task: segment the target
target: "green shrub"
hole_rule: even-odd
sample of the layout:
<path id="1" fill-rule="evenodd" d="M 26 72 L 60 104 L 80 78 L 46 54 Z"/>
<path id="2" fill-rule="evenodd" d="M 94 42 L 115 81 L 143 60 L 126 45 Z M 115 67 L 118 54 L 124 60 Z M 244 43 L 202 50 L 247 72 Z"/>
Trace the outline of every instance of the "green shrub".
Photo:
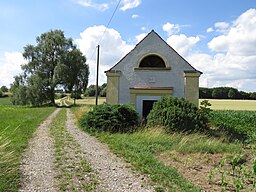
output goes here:
<path id="1" fill-rule="evenodd" d="M 137 123 L 138 118 L 138 114 L 137 113 L 131 106 L 125 105 L 115 105 L 103 104 L 101 105 L 95 106 L 92 110 L 82 116 L 80 120 L 80 124 L 83 128 L 91 130 L 102 131 L 108 131 L 113 133 L 118 132 L 131 132 L 134 128 Z"/>
<path id="2" fill-rule="evenodd" d="M 165 128 L 168 132 L 175 131 L 185 131 L 187 132 L 202 131 L 206 130 L 208 126 L 208 118 L 204 111 L 203 111 L 199 109 L 193 104 L 183 98 L 169 97 L 164 97 L 158 101 L 154 104 L 153 108 L 147 117 L 148 125 L 153 126 L 164 126 Z"/>
<path id="3" fill-rule="evenodd" d="M 71 98 L 76 99 L 82 99 L 81 94 L 79 93 L 71 93 Z"/>

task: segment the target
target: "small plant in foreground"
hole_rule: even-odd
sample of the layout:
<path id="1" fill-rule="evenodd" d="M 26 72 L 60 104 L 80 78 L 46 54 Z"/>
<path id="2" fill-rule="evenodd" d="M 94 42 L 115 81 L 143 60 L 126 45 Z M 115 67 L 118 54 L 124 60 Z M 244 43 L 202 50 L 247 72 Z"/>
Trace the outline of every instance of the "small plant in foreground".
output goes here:
<path id="1" fill-rule="evenodd" d="M 210 184 L 214 184 L 216 182 L 220 181 L 220 185 L 224 187 L 224 191 L 225 189 L 226 191 L 227 187 L 231 190 L 239 191 L 244 189 L 252 191 L 255 191 L 256 189 L 255 183 L 256 179 L 256 173 L 254 169 L 255 165 L 255 158 L 253 158 L 252 162 L 248 162 L 247 159 L 247 155 L 243 154 L 237 154 L 232 157 L 223 159 L 222 159 L 218 167 L 212 169 L 209 174 Z"/>
<path id="2" fill-rule="evenodd" d="M 1 179 L 4 175 L 13 173 L 14 172 L 17 170 L 16 163 L 17 165 L 17 158 L 15 156 L 14 151 L 10 151 L 8 148 L 10 147 L 10 142 L 1 132 L 0 135 L 0 177 Z"/>

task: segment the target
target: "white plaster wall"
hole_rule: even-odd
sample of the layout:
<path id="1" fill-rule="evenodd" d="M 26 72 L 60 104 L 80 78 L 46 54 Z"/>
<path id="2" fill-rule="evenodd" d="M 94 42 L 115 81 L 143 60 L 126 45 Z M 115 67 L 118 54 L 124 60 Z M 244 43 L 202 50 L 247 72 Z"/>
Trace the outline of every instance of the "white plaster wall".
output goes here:
<path id="1" fill-rule="evenodd" d="M 130 92 L 129 88 L 136 87 L 173 87 L 173 95 L 177 97 L 184 97 L 184 70 L 195 70 L 183 59 L 171 48 L 154 32 L 151 32 L 148 36 L 131 51 L 127 56 L 123 58 L 119 64 L 112 68 L 112 70 L 117 70 L 121 71 L 119 91 L 119 103 L 130 103 Z M 139 66 L 139 61 L 146 55 L 151 53 L 155 53 L 163 56 L 167 63 L 167 67 L 171 67 L 171 70 L 160 71 L 152 70 L 135 70 L 133 69 Z"/>

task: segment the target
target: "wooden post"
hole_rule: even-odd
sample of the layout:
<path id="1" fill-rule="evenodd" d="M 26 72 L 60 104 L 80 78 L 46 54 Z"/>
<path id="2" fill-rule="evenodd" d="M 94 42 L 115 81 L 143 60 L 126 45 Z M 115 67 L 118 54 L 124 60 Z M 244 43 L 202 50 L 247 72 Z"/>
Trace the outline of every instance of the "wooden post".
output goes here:
<path id="1" fill-rule="evenodd" d="M 95 92 L 96 98 L 96 105 L 98 105 L 98 99 L 99 91 L 98 93 L 99 89 L 98 91 L 98 85 L 99 71 L 99 53 L 100 45 L 98 45 L 97 48 L 97 65 L 96 80 L 96 94 Z"/>

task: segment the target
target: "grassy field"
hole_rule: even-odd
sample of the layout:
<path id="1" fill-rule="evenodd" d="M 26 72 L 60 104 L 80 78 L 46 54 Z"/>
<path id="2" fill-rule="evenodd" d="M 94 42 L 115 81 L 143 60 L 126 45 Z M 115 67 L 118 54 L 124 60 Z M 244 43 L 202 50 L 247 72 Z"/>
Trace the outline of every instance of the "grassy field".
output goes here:
<path id="1" fill-rule="evenodd" d="M 21 154 L 27 146 L 29 140 L 32 136 L 34 132 L 41 122 L 51 113 L 56 109 L 54 108 L 34 108 L 14 106 L 0 106 L 0 155 L 0 191 L 17 191 L 19 186 L 20 173 L 19 172 L 19 165 Z M 5 146 L 8 142 L 10 143 Z"/>
<path id="2" fill-rule="evenodd" d="M 229 168 L 223 172 L 221 165 L 228 160 L 233 163 L 238 157 L 247 156 L 248 164 L 241 166 L 237 169 L 252 171 L 251 164 L 251 160 L 255 158 L 253 149 L 243 148 L 246 144 L 242 142 L 235 142 L 229 138 L 236 139 L 245 134 L 250 137 L 245 142 L 254 143 L 253 139 L 256 134 L 255 128 L 256 108 L 256 101 L 232 100 L 209 100 L 212 105 L 213 113 L 210 123 L 215 126 L 214 132 L 206 136 L 198 133 L 190 134 L 179 133 L 167 134 L 160 128 L 152 128 L 142 129 L 134 133 L 124 134 L 96 133 L 92 133 L 102 141 L 108 144 L 111 149 L 117 154 L 123 157 L 134 166 L 133 167 L 141 172 L 150 176 L 151 180 L 158 184 L 158 191 L 200 191 L 200 188 L 206 191 L 238 190 L 243 189 L 254 190 L 253 186 L 247 184 L 255 181 L 249 175 L 249 181 L 246 181 L 238 175 L 246 176 L 241 173 L 231 176 L 226 176 L 233 174 L 229 171 L 232 169 L 230 164 L 224 165 Z M 80 109 L 78 108 L 72 109 L 78 119 L 89 110 L 87 106 Z M 215 174 L 215 181 L 213 181 L 212 170 L 222 170 Z M 201 167 L 198 176 L 193 171 L 194 167 L 196 168 Z M 193 184 L 201 182 L 198 187 Z"/>
<path id="3" fill-rule="evenodd" d="M 216 110 L 245 110 L 256 111 L 256 100 L 229 100 L 211 99 L 206 99 L 212 104 L 211 109 Z M 87 98 L 75 100 L 78 105 L 94 105 L 95 103 L 95 97 L 85 97 Z M 106 99 L 105 97 L 100 97 L 98 101 L 99 104 L 105 103 Z M 200 102 L 205 99 L 200 99 L 199 102 Z"/>
<path id="4" fill-rule="evenodd" d="M 117 154 L 123 157 L 132 164 L 134 168 L 140 171 L 141 173 L 149 175 L 153 182 L 157 183 L 157 190 L 162 191 L 200 191 L 199 189 L 181 175 L 177 169 L 171 166 L 167 166 L 165 162 L 162 161 L 158 158 L 163 154 L 168 154 L 168 159 L 175 158 L 173 154 L 178 154 L 175 159 L 180 162 L 183 168 L 188 161 L 196 161 L 198 160 L 190 157 L 191 154 L 199 154 L 199 156 L 205 156 L 205 154 L 230 154 L 239 153 L 242 149 L 242 145 L 238 143 L 228 143 L 224 141 L 224 138 L 216 138 L 197 133 L 193 134 L 176 133 L 170 134 L 165 133 L 163 129 L 159 128 L 144 128 L 139 131 L 127 134 L 112 134 L 104 132 L 100 133 L 90 133 L 97 137 L 102 141 L 108 144 L 111 149 Z M 85 107 L 80 110 L 78 108 L 72 109 L 78 119 L 82 113 L 86 112 Z M 187 156 L 185 160 L 179 160 L 180 156 Z M 203 176 L 206 177 L 205 183 L 208 176 L 207 174 Z"/>
<path id="5" fill-rule="evenodd" d="M 95 105 L 96 100 L 95 97 L 87 97 L 85 98 L 76 100 L 76 103 L 79 105 Z M 104 97 L 99 97 L 98 102 L 98 104 L 103 104 L 106 100 L 106 98 Z"/>
<path id="6" fill-rule="evenodd" d="M 256 111 L 256 100 L 229 100 L 211 99 L 206 99 L 212 104 L 211 109 L 216 110 L 245 110 Z M 200 102 L 205 99 L 200 99 L 199 103 Z"/>
<path id="7" fill-rule="evenodd" d="M 11 100 L 10 102 L 10 97 L 4 97 L 0 98 L 0 106 L 3 105 L 12 105 Z"/>
<path id="8" fill-rule="evenodd" d="M 196 191 L 200 190 L 179 173 L 180 172 L 173 166 L 168 166 L 162 161 L 157 158 L 163 154 L 170 154 L 166 159 L 174 158 L 178 159 L 182 156 L 189 156 L 192 154 L 198 154 L 203 157 L 206 154 L 221 155 L 239 153 L 243 150 L 241 144 L 237 143 L 227 143 L 223 137 L 219 139 L 199 134 L 186 135 L 182 133 L 168 134 L 164 133 L 161 129 L 152 128 L 143 130 L 130 134 L 120 134 L 98 133 L 96 135 L 100 140 L 108 144 L 113 151 L 123 157 L 137 169 L 143 173 L 150 175 L 152 181 L 156 182 L 160 186 L 158 190 L 165 189 L 183 191 Z M 7 106 L 11 104 L 9 98 L 0 98 L 0 191 L 17 191 L 20 177 L 18 169 L 21 154 L 27 146 L 28 141 L 42 120 L 46 118 L 55 108 L 33 108 L 14 106 Z M 249 134 L 254 134 L 255 119 L 256 101 L 232 100 L 209 100 L 212 105 L 212 107 L 219 116 L 216 115 L 217 124 L 212 121 L 216 126 L 227 126 L 243 132 L 246 130 L 253 130 Z M 75 101 L 78 105 L 84 107 L 76 107 L 72 109 L 78 119 L 90 109 L 86 106 L 95 104 L 95 98 L 91 97 Z M 219 110 L 250 110 L 249 112 L 239 111 L 235 112 L 219 111 Z M 190 157 L 186 157 L 181 167 L 187 165 L 187 158 L 191 161 Z M 99 104 L 104 103 L 106 98 L 99 98 Z M 199 159 L 195 158 L 191 160 L 196 161 Z M 10 142 L 7 146 L 3 144 Z M 216 157 L 212 157 L 208 159 L 213 159 Z"/>

